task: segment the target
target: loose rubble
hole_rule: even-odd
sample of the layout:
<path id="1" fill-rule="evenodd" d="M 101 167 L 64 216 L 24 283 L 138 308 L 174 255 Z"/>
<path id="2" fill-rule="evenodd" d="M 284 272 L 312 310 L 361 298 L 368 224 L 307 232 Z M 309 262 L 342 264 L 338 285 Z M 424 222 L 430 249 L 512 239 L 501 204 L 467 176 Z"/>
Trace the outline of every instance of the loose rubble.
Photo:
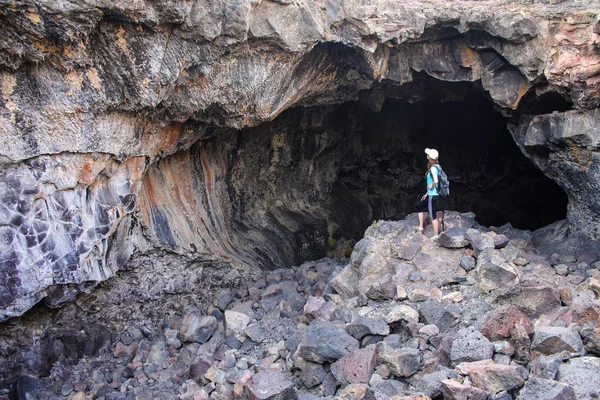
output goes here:
<path id="1" fill-rule="evenodd" d="M 379 221 L 368 229 L 348 260 L 323 259 L 259 274 L 238 288 L 222 290 L 206 310 L 183 307 L 165 318 L 159 331 L 131 325 L 95 344 L 109 351 L 91 351 L 70 368 L 54 367 L 50 377 L 42 379 L 22 375 L 17 387 L 21 398 L 76 399 L 266 399 L 326 399 L 444 399 L 591 400 L 600 397 L 600 304 L 596 283 L 599 265 L 595 254 L 572 257 L 539 254 L 525 233 L 508 226 L 490 229 L 477 226 L 472 215 L 447 212 L 446 230 L 436 242 L 417 230 L 414 215 L 402 221 Z M 595 261 L 578 267 L 585 258 Z"/>

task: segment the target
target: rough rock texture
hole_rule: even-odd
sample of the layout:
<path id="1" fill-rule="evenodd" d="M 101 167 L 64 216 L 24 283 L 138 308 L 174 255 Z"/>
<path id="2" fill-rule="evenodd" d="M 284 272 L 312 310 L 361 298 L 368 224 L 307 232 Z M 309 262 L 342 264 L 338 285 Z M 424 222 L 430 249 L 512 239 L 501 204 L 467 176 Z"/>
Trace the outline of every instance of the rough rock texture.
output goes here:
<path id="1" fill-rule="evenodd" d="M 326 135 L 306 141 L 276 128 L 266 135 L 260 129 L 240 135 L 235 131 L 274 119 L 286 109 L 355 101 L 379 112 L 387 97 L 419 102 L 428 90 L 444 100 L 465 98 L 465 86 L 453 86 L 454 90 L 432 90 L 432 82 L 474 82 L 513 122 L 510 129 L 521 150 L 566 191 L 569 199 L 568 217 L 571 228 L 597 240 L 600 236 L 598 135 L 599 105 L 598 11 L 594 0 L 562 2 L 536 1 L 525 6 L 519 1 L 502 0 L 446 2 L 442 1 L 293 2 L 285 1 L 192 2 L 188 0 L 109 2 L 102 0 L 0 2 L 0 163 L 0 310 L 0 321 L 21 314 L 43 298 L 56 307 L 116 273 L 132 254 L 155 248 L 187 253 L 202 261 L 226 260 L 233 266 L 275 265 L 324 252 L 327 239 L 338 240 L 335 234 L 327 235 L 329 209 L 322 210 L 329 193 L 343 194 L 347 187 L 336 185 L 336 156 L 312 162 L 313 155 L 336 151 L 336 140 Z M 358 224 L 338 215 L 335 221 L 355 230 Z M 301 149 L 310 157 L 291 158 L 290 148 Z M 422 173 L 414 171 L 407 184 L 415 186 Z M 319 116 L 314 114 L 304 127 L 319 126 Z M 250 134 L 257 138 L 252 144 L 240 147 Z M 287 179 L 293 167 L 302 179 Z M 373 287 L 386 295 L 389 288 Z M 248 154 L 258 154 L 261 164 Z"/>

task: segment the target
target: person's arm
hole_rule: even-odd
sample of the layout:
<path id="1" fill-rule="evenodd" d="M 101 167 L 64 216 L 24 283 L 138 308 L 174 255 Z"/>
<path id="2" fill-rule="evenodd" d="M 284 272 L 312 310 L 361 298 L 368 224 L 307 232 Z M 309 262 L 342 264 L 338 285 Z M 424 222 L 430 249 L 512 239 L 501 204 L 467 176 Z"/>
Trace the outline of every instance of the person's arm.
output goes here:
<path id="1" fill-rule="evenodd" d="M 434 166 L 433 165 L 429 172 L 431 173 L 433 182 L 431 186 L 428 187 L 428 189 L 432 190 L 437 186 L 438 182 L 438 177 L 437 168 Z"/>

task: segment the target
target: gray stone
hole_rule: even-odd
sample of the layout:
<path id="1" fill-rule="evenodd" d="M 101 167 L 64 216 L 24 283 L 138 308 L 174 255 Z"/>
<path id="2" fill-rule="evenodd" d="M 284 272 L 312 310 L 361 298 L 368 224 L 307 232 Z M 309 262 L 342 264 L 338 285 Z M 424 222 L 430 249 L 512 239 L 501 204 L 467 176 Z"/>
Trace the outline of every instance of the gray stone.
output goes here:
<path id="1" fill-rule="evenodd" d="M 520 392 L 516 400 L 577 400 L 577 399 L 574 389 L 570 385 L 559 382 L 553 380 L 537 378 L 530 378 L 525 384 L 524 388 Z"/>
<path id="2" fill-rule="evenodd" d="M 551 380 L 555 379 L 556 375 L 561 364 L 563 360 L 563 356 L 559 354 L 555 354 L 547 356 L 542 355 L 535 358 L 529 365 L 530 375 L 543 379 L 547 379 Z"/>
<path id="3" fill-rule="evenodd" d="M 389 335 L 390 331 L 389 325 L 385 321 L 381 319 L 375 318 L 358 318 L 353 322 L 346 327 L 346 331 L 356 339 L 360 340 L 366 335 L 374 335 L 385 336 Z"/>
<path id="4" fill-rule="evenodd" d="M 543 326 L 535 329 L 531 346 L 532 350 L 547 355 L 559 353 L 563 351 L 578 355 L 582 355 L 584 351 L 583 347 L 583 343 L 579 334 L 574 326 L 566 327 L 551 327 Z"/>
<path id="5" fill-rule="evenodd" d="M 204 343 L 208 341 L 217 327 L 217 321 L 215 317 L 211 316 L 205 316 L 194 313 L 186 314 L 183 319 L 180 331 L 180 337 L 183 342 L 193 342 Z"/>
<path id="6" fill-rule="evenodd" d="M 460 316 L 460 309 L 454 305 L 448 305 L 440 303 L 439 301 L 433 298 L 430 298 L 419 305 L 419 313 L 421 317 L 426 324 L 434 324 L 439 328 L 440 332 L 444 332 L 454 326 Z"/>
<path id="7" fill-rule="evenodd" d="M 490 341 L 477 330 L 472 327 L 467 328 L 461 328 L 455 335 L 451 345 L 450 358 L 453 365 L 456 365 L 462 362 L 468 362 L 482 360 L 491 359 L 494 351 L 494 346 Z"/>
<path id="8" fill-rule="evenodd" d="M 408 394 L 408 387 L 406 383 L 397 380 L 389 379 L 377 384 L 373 387 L 368 388 L 365 394 L 364 400 L 388 400 L 394 396 Z"/>
<path id="9" fill-rule="evenodd" d="M 248 386 L 250 394 L 250 398 L 254 400 L 294 400 L 298 398 L 291 379 L 281 372 L 265 370 L 253 375 L 250 385 Z"/>
<path id="10" fill-rule="evenodd" d="M 574 358 L 565 363 L 560 366 L 556 379 L 558 381 L 572 386 L 575 391 L 577 400 L 592 400 L 600 395 L 600 357 L 584 357 Z"/>
<path id="11" fill-rule="evenodd" d="M 472 228 L 471 228 L 466 231 L 466 237 L 471 244 L 477 256 L 485 249 L 495 249 L 494 240 L 492 236 L 486 233 L 484 233 Z"/>
<path id="12" fill-rule="evenodd" d="M 458 374 L 454 371 L 446 367 L 440 367 L 440 370 L 435 372 L 422 375 L 419 379 L 414 386 L 413 391 L 417 393 L 421 393 L 426 395 L 433 399 L 437 397 L 442 394 L 443 388 L 442 381 L 449 378 L 458 378 Z"/>
<path id="13" fill-rule="evenodd" d="M 393 374 L 398 377 L 408 377 L 414 374 L 421 367 L 421 357 L 418 349 L 410 348 L 407 347 L 399 349 L 394 349 L 384 342 L 377 343 L 377 358 L 378 362 L 386 364 L 391 372 Z"/>
<path id="14" fill-rule="evenodd" d="M 300 356 L 306 360 L 321 363 L 326 361 L 333 362 L 348 353 L 359 348 L 359 342 L 353 337 L 346 332 L 344 324 L 332 322 L 315 321 L 307 328 L 302 341 L 300 351 Z"/>
<path id="15" fill-rule="evenodd" d="M 233 300 L 233 296 L 231 290 L 227 288 L 223 289 L 221 289 L 218 294 L 217 301 L 217 306 L 220 310 L 224 312 L 231 303 Z"/>
<path id="16" fill-rule="evenodd" d="M 327 373 L 324 368 L 321 364 L 305 361 L 302 365 L 301 371 L 299 376 L 300 380 L 307 388 L 311 388 L 322 383 L 326 377 Z"/>
<path id="17" fill-rule="evenodd" d="M 460 267 L 466 271 L 468 272 L 472 270 L 476 267 L 476 261 L 473 257 L 465 255 L 461 258 L 460 263 Z"/>
<path id="18" fill-rule="evenodd" d="M 443 247 L 450 248 L 463 248 L 468 246 L 470 242 L 466 235 L 468 229 L 460 227 L 453 227 L 444 232 L 440 234 L 438 243 Z"/>
<path id="19" fill-rule="evenodd" d="M 244 329 L 244 333 L 254 342 L 259 343 L 263 342 L 268 336 L 268 332 L 258 323 L 254 323 L 249 325 Z"/>
<path id="20" fill-rule="evenodd" d="M 519 283 L 519 271 L 512 265 L 506 262 L 498 250 L 493 250 L 493 245 L 482 250 L 478 257 L 476 270 L 477 282 L 477 286 L 479 290 L 485 293 L 498 289 L 513 286 Z"/>

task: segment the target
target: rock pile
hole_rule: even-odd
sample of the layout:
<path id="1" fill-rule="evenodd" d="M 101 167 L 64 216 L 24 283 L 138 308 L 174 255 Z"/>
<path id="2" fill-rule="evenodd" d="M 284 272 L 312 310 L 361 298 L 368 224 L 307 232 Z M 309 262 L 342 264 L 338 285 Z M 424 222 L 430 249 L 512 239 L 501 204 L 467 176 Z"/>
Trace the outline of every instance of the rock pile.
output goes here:
<path id="1" fill-rule="evenodd" d="M 329 398 L 354 400 L 499 399 L 596 399 L 600 394 L 600 265 L 598 253 L 589 252 L 575 257 L 537 254 L 531 233 L 507 226 L 490 229 L 477 225 L 472 214 L 446 213 L 444 232 L 434 241 L 430 231 L 417 232 L 414 215 L 402 221 L 381 221 L 370 227 L 355 248 L 349 261 L 325 259 L 264 273 L 236 290 L 223 289 L 207 310 L 188 307 L 165 318 L 159 333 L 130 326 L 105 343 L 110 351 L 82 359 L 69 374 L 59 375 L 57 366 L 47 380 L 21 376 L 18 389 L 22 398 L 116 399 L 311 399 Z"/>

